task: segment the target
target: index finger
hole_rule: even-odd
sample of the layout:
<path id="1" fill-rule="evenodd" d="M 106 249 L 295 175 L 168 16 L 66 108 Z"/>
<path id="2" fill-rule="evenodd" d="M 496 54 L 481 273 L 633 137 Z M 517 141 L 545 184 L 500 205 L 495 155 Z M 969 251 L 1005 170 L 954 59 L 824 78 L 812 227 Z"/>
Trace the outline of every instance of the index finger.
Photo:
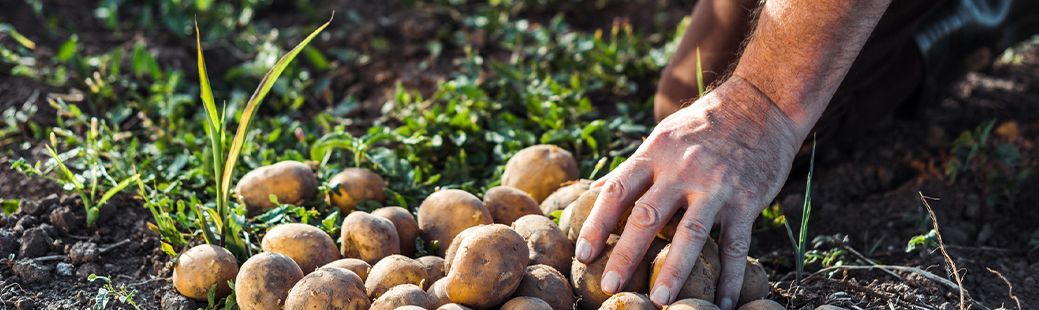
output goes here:
<path id="1" fill-rule="evenodd" d="M 609 236 L 628 207 L 632 205 L 651 185 L 652 173 L 650 167 L 644 167 L 643 161 L 629 160 L 612 172 L 604 183 L 603 187 L 580 231 L 575 249 L 575 257 L 581 262 L 590 263 L 601 253 Z"/>

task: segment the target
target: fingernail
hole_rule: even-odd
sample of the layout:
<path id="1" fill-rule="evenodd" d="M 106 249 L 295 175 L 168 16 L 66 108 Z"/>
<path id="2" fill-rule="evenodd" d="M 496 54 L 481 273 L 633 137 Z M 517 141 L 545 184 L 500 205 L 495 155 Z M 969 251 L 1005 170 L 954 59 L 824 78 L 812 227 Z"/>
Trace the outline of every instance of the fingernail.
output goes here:
<path id="1" fill-rule="evenodd" d="M 655 303 L 659 305 L 667 305 L 670 300 L 670 290 L 665 286 L 661 285 L 654 289 L 650 299 Z"/>
<path id="2" fill-rule="evenodd" d="M 578 241 L 575 252 L 576 252 L 576 258 L 580 261 L 584 262 L 588 262 L 591 258 L 591 248 L 589 242 L 582 238 Z"/>
<path id="3" fill-rule="evenodd" d="M 610 294 L 617 293 L 620 289 L 620 278 L 618 273 L 614 271 L 610 271 L 605 274 L 602 279 L 601 285 L 601 289 L 605 292 Z"/>
<path id="4" fill-rule="evenodd" d="M 729 310 L 733 309 L 733 303 L 731 298 L 725 297 L 727 298 L 723 298 L 719 305 L 722 310 Z"/>

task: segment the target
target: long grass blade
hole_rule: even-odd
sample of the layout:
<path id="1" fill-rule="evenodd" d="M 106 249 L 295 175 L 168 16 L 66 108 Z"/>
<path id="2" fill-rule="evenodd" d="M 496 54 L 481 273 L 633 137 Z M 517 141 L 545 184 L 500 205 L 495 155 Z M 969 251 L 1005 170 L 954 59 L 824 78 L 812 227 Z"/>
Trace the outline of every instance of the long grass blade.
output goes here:
<path id="1" fill-rule="evenodd" d="M 207 72 L 201 45 L 200 32 L 197 21 L 196 19 L 195 23 L 197 50 L 197 61 L 200 89 L 200 96 L 203 102 L 206 111 L 210 126 L 218 127 L 219 121 L 219 115 L 215 104 L 215 100 L 212 91 Z"/>
<path id="2" fill-rule="evenodd" d="M 128 177 L 117 184 L 113 187 L 106 191 L 102 196 L 97 202 L 96 204 L 99 208 L 104 206 L 107 201 L 126 188 L 135 180 L 139 177 L 136 175 Z"/>
<path id="3" fill-rule="evenodd" d="M 698 96 L 701 97 L 704 95 L 705 89 L 703 78 L 703 75 L 700 50 L 697 46 L 696 53 L 696 74 L 698 90 Z"/>

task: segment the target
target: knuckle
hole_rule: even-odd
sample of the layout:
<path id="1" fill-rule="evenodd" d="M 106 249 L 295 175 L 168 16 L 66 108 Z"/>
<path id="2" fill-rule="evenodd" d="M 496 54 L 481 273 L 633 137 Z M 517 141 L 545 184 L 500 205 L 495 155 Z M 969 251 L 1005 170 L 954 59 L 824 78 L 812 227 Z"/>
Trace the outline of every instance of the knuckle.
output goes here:
<path id="1" fill-rule="evenodd" d="M 615 177 L 605 182 L 602 189 L 601 196 L 604 201 L 610 201 L 613 199 L 619 199 L 626 191 L 626 187 L 624 183 L 620 179 Z"/>
<path id="2" fill-rule="evenodd" d="M 649 229 L 657 227 L 661 224 L 661 218 L 658 207 L 649 202 L 640 200 L 633 207 L 629 220 L 636 228 L 643 229 Z"/>
<path id="3" fill-rule="evenodd" d="M 700 218 L 686 218 L 680 221 L 676 230 L 676 234 L 684 234 L 693 240 L 707 239 L 709 236 L 709 228 Z"/>
<path id="4" fill-rule="evenodd" d="M 628 250 L 625 248 L 619 248 L 611 254 L 609 260 L 615 264 L 612 265 L 620 268 L 618 269 L 623 269 L 633 265 L 637 262 L 633 258 L 632 251 Z"/>
<path id="5" fill-rule="evenodd" d="M 724 260 L 741 260 L 745 259 L 749 250 L 749 240 L 745 238 L 734 238 L 724 243 L 720 252 Z"/>

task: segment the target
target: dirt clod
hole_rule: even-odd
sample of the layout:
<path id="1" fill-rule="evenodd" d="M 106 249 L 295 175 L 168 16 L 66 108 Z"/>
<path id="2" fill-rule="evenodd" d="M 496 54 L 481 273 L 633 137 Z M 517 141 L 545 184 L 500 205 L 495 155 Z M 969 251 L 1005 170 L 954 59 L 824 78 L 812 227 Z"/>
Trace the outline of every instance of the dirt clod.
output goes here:
<path id="1" fill-rule="evenodd" d="M 13 267 L 13 271 L 21 280 L 21 282 L 27 284 L 41 282 L 47 280 L 50 274 L 51 268 L 33 260 L 24 259 L 15 263 Z"/>
<path id="2" fill-rule="evenodd" d="M 18 310 L 31 310 L 38 309 L 36 302 L 33 299 L 29 298 L 23 298 L 15 302 L 15 309 Z"/>
<path id="3" fill-rule="evenodd" d="M 84 221 L 83 217 L 71 210 L 73 209 L 67 206 L 56 208 L 49 213 L 49 220 L 51 224 L 55 226 L 63 232 L 68 233 L 80 228 L 81 225 Z"/>
<path id="4" fill-rule="evenodd" d="M 10 254 L 18 252 L 19 246 L 17 234 L 13 231 L 4 229 L 0 229 L 0 258 L 5 258 Z"/>
<path id="5" fill-rule="evenodd" d="M 65 277 L 71 276 L 75 273 L 75 269 L 74 265 L 67 263 L 63 262 L 59 262 L 55 267 L 56 274 L 60 275 L 61 276 L 67 276 Z"/>
<path id="6" fill-rule="evenodd" d="M 205 304 L 194 301 L 172 291 L 168 291 L 161 297 L 161 308 L 165 310 L 191 310 L 204 308 Z"/>
<path id="7" fill-rule="evenodd" d="M 79 267 L 76 271 L 76 276 L 80 278 L 87 278 L 90 274 L 94 274 L 98 275 L 103 274 L 105 269 L 100 265 L 95 263 L 85 263 Z"/>
<path id="8" fill-rule="evenodd" d="M 18 220 L 15 225 L 14 228 L 15 231 L 24 231 L 31 228 L 36 226 L 39 222 L 37 217 L 31 215 L 27 215 Z"/>
<path id="9" fill-rule="evenodd" d="M 20 240 L 20 247 L 18 255 L 19 258 L 33 258 L 41 256 L 47 253 L 52 241 L 52 239 L 47 234 L 45 230 L 41 228 L 34 228 L 25 231 Z"/>
<path id="10" fill-rule="evenodd" d="M 97 261 L 99 254 L 98 246 L 92 242 L 85 242 L 81 241 L 74 244 L 66 249 L 66 252 L 71 262 L 77 264 Z"/>

